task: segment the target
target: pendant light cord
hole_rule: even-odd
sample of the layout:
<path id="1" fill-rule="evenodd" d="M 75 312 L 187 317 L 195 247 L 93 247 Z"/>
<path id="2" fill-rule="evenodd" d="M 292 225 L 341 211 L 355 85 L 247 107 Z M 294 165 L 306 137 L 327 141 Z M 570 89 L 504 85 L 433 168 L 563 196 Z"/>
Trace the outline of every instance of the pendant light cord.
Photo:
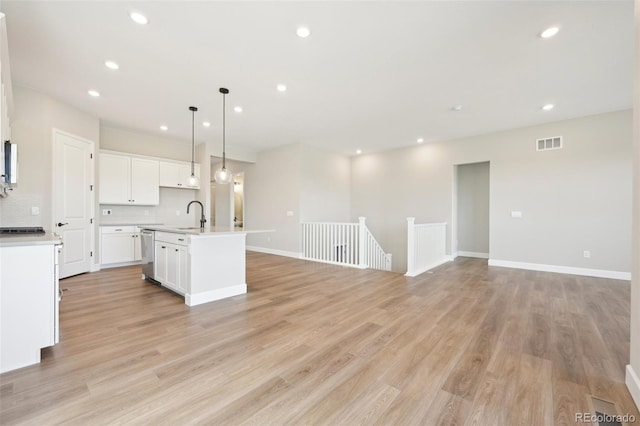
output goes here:
<path id="1" fill-rule="evenodd" d="M 223 160 L 222 169 L 226 169 L 226 143 L 225 139 L 226 135 L 226 125 L 225 127 L 226 119 L 226 114 L 225 116 L 226 108 L 226 95 L 227 94 L 223 93 Z"/>
<path id="2" fill-rule="evenodd" d="M 194 171 L 194 160 L 195 154 L 194 135 L 194 120 L 195 110 L 192 110 L 192 151 L 191 170 L 191 176 L 195 176 Z"/>

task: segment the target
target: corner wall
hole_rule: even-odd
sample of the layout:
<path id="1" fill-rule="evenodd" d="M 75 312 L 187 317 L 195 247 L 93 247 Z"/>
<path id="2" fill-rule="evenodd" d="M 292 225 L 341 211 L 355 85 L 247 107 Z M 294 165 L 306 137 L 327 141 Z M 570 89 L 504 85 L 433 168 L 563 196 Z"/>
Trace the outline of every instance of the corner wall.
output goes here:
<path id="1" fill-rule="evenodd" d="M 18 144 L 18 186 L 5 198 L 0 200 L 0 226 L 41 226 L 50 232 L 54 223 L 52 194 L 53 164 L 53 129 L 58 129 L 94 142 L 96 153 L 100 148 L 99 120 L 95 117 L 59 102 L 42 93 L 17 85 L 13 85 L 14 113 L 11 125 L 12 129 L 12 140 Z M 35 216 L 31 215 L 31 207 L 38 207 L 41 213 Z M 98 170 L 96 166 L 94 179 L 97 183 Z M 97 212 L 98 203 L 97 195 L 95 207 Z M 96 229 L 95 241 L 98 242 Z"/>
<path id="2" fill-rule="evenodd" d="M 635 62 L 634 111 L 634 149 L 633 160 L 634 164 L 633 191 L 633 228 L 632 232 L 634 244 L 633 251 L 633 264 L 631 290 L 631 320 L 630 363 L 627 369 L 626 383 L 637 406 L 640 407 L 640 0 L 636 0 L 635 5 Z"/>
<path id="3" fill-rule="evenodd" d="M 479 136 L 354 157 L 352 161 L 352 220 L 359 216 L 368 216 L 368 225 L 384 249 L 394 255 L 394 271 L 406 272 L 406 217 L 416 217 L 416 223 L 445 222 L 449 224 L 447 232 L 447 252 L 452 253 L 451 228 L 453 208 L 454 165 L 491 161 L 490 192 L 490 258 L 499 261 L 568 267 L 627 274 L 631 271 L 631 189 L 632 111 L 625 110 Z M 536 139 L 563 135 L 564 149 L 536 152 Z M 510 211 L 522 211 L 522 219 L 512 219 Z M 592 252 L 589 259 L 582 257 L 585 250 Z"/>

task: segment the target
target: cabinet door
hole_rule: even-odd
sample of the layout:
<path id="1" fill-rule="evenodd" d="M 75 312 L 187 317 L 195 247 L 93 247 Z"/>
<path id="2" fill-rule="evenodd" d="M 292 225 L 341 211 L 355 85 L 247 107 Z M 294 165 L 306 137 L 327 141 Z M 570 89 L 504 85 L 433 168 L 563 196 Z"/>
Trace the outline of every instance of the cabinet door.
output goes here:
<path id="1" fill-rule="evenodd" d="M 131 185 L 131 158 L 127 156 L 123 156 L 110 154 L 101 154 L 99 168 L 99 204 L 131 204 Z"/>
<path id="2" fill-rule="evenodd" d="M 126 262 L 130 262 L 134 261 L 134 234 L 130 233 L 116 234 L 103 234 L 101 238 L 101 264 L 106 264 Z"/>
<path id="3" fill-rule="evenodd" d="M 131 158 L 131 203 L 139 205 L 159 205 L 159 162 L 155 160 L 151 160 L 136 158 Z"/>
<path id="4" fill-rule="evenodd" d="M 184 246 L 177 246 L 178 250 L 177 254 L 179 255 L 178 264 L 179 268 L 178 277 L 177 288 L 180 293 L 184 294 L 188 292 L 189 288 L 189 259 L 188 248 Z"/>
<path id="5" fill-rule="evenodd" d="M 165 285 L 170 288 L 174 290 L 178 290 L 179 273 L 180 247 L 172 244 L 167 244 L 167 275 Z"/>
<path id="6" fill-rule="evenodd" d="M 166 243 L 159 241 L 155 242 L 154 274 L 156 280 L 163 284 L 167 282 L 167 255 L 168 251 Z"/>
<path id="7" fill-rule="evenodd" d="M 159 180 L 160 186 L 165 187 L 171 187 L 180 188 L 180 164 L 176 163 L 164 162 L 160 162 L 159 169 Z"/>
<path id="8" fill-rule="evenodd" d="M 134 251 L 133 260 L 135 261 L 139 261 L 142 259 L 141 248 L 141 237 L 140 233 L 136 233 L 133 237 L 134 243 Z"/>

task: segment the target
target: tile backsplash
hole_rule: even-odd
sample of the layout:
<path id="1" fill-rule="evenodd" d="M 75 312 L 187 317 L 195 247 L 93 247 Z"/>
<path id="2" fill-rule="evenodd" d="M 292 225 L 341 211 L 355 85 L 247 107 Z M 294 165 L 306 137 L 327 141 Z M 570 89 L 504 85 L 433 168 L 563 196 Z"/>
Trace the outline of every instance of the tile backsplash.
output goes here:
<path id="1" fill-rule="evenodd" d="M 5 227 L 24 227 L 43 226 L 46 228 L 49 224 L 43 224 L 42 210 L 43 204 L 41 195 L 35 194 L 30 194 L 10 193 L 8 196 L 0 199 L 0 226 Z M 39 212 L 35 215 L 31 214 L 34 207 Z"/>
<path id="2" fill-rule="evenodd" d="M 199 206 L 187 215 L 186 210 L 187 205 L 190 201 L 194 200 L 196 195 L 194 190 L 190 190 L 167 188 L 160 188 L 160 204 L 157 206 L 140 206 L 106 205 L 100 204 L 98 214 L 100 225 L 117 224 L 162 224 L 181 227 L 192 226 L 199 220 L 200 214 Z M 111 210 L 111 214 L 107 215 L 103 214 L 103 210 Z"/>

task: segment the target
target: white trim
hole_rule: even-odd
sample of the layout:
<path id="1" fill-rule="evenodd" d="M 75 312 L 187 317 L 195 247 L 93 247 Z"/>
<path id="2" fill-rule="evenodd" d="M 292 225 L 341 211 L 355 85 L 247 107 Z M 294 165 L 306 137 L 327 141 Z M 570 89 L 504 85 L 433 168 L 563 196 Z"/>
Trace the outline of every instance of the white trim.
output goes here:
<path id="1" fill-rule="evenodd" d="M 489 259 L 489 253 L 477 252 L 462 251 L 458 251 L 455 256 L 469 257 L 485 259 Z"/>
<path id="2" fill-rule="evenodd" d="M 218 300 L 247 293 L 247 285 L 245 284 L 236 285 L 199 293 L 193 294 L 187 294 L 185 297 L 185 303 L 189 306 L 194 306 Z"/>
<path id="3" fill-rule="evenodd" d="M 640 407 L 640 379 L 633 368 L 630 364 L 626 366 L 626 380 L 625 382 L 634 401 L 636 406 Z"/>
<path id="4" fill-rule="evenodd" d="M 332 261 L 324 260 L 314 258 L 310 258 L 304 257 L 301 253 L 300 259 L 302 260 L 334 265 L 341 266 L 350 267 L 358 269 L 368 269 L 368 265 L 366 264 L 362 265 L 358 264 L 351 264 Z"/>
<path id="5" fill-rule="evenodd" d="M 458 257 L 459 255 L 460 254 L 456 251 L 457 252 L 452 252 L 451 257 L 450 255 L 451 259 L 452 260 Z"/>
<path id="6" fill-rule="evenodd" d="M 98 270 L 102 269 L 106 269 L 118 267 L 132 266 L 136 265 L 140 265 L 143 263 L 140 261 L 134 261 L 130 262 L 123 262 L 107 264 L 102 264 L 98 265 Z"/>
<path id="7" fill-rule="evenodd" d="M 418 270 L 412 271 L 406 271 L 408 272 L 404 274 L 406 275 L 404 276 L 413 277 L 417 276 L 429 270 L 448 262 L 452 261 L 454 259 L 450 256 L 446 256 L 445 258 L 426 267 Z"/>
<path id="8" fill-rule="evenodd" d="M 90 265 L 90 271 L 88 272 L 97 272 L 101 270 L 101 265 L 97 263 L 94 263 Z"/>
<path id="9" fill-rule="evenodd" d="M 267 248 L 255 246 L 246 246 L 246 250 L 275 255 L 296 258 L 302 258 L 302 253 L 298 253 L 289 251 L 280 250 Z"/>
<path id="10" fill-rule="evenodd" d="M 586 276 L 623 280 L 631 280 L 631 273 L 627 272 L 604 270 L 584 268 L 564 266 L 551 265 L 531 263 L 510 261 L 494 259 L 489 259 L 488 264 L 490 266 L 505 267 L 510 268 L 540 271 Z"/>

